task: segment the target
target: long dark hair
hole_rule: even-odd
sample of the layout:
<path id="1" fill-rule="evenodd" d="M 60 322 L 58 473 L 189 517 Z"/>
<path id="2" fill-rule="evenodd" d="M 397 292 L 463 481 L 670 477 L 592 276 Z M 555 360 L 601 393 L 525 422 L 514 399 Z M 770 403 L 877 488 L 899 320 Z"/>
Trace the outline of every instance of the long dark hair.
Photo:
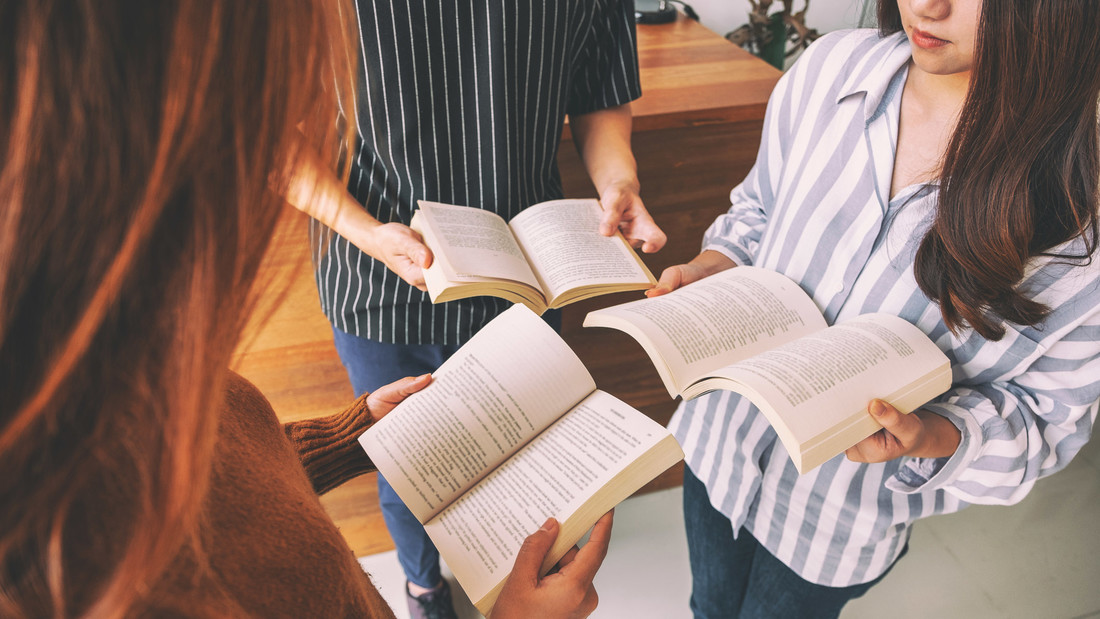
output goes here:
<path id="1" fill-rule="evenodd" d="M 140 603 L 185 542 L 193 540 L 207 483 L 225 371 L 254 292 L 253 279 L 284 203 L 280 197 L 304 147 L 332 156 L 351 142 L 334 130 L 339 97 L 352 92 L 350 20 L 339 1 L 138 0 L 117 2 L 33 0 L 0 1 L 0 511 L 0 616 L 123 616 Z M 102 573 L 78 570 L 89 556 Z M 121 504 L 104 509 L 102 494 Z M 104 511 L 122 517 L 105 522 Z"/>
<path id="2" fill-rule="evenodd" d="M 998 339 L 1005 333 L 1004 321 L 1032 326 L 1048 315 L 1050 308 L 1028 297 L 1019 287 L 1029 261 L 1080 235 L 1084 251 L 1061 257 L 1077 261 L 1090 260 L 1097 243 L 1097 207 L 1100 166 L 1097 113 L 1100 96 L 1100 46 L 1100 4 L 1094 0 L 987 0 L 983 3 L 969 92 L 943 160 L 938 208 L 933 226 L 921 242 L 915 262 L 915 276 L 923 292 L 939 303 L 945 322 L 953 331 L 968 326 L 986 338 Z M 879 26 L 883 36 L 899 31 L 902 26 L 896 0 L 879 0 Z"/>

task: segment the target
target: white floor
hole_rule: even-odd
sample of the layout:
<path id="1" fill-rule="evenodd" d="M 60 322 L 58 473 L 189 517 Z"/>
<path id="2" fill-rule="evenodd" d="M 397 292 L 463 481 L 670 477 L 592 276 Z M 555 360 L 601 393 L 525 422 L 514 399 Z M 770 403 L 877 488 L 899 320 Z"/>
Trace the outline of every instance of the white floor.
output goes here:
<path id="1" fill-rule="evenodd" d="M 956 514 L 926 520 L 916 525 L 908 553 L 880 585 L 845 609 L 842 619 L 880 618 L 1071 619 L 1100 616 L 1100 439 L 1092 441 L 1067 469 L 1039 483 L 1026 501 L 1011 507 L 973 507 Z M 595 581 L 601 604 L 592 617 L 598 619 L 641 618 L 673 619 L 691 617 L 687 606 L 690 584 L 678 488 L 631 499 L 618 506 L 610 551 Z M 401 619 L 408 619 L 403 590 L 404 580 L 393 551 L 363 558 L 361 562 Z M 480 618 L 452 580 L 461 619 Z"/>

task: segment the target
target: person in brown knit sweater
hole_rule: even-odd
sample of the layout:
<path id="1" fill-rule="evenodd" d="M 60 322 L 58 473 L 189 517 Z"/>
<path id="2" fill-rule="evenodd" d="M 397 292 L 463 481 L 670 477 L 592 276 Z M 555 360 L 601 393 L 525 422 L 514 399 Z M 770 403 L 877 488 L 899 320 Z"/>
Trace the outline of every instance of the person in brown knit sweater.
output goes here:
<path id="1" fill-rule="evenodd" d="M 431 382 L 428 376 L 404 379 L 365 396 L 339 415 L 282 425 L 257 388 L 227 369 L 244 323 L 260 294 L 277 297 L 286 281 L 254 282 L 296 168 L 325 152 L 335 170 L 351 150 L 351 131 L 335 131 L 339 110 L 349 108 L 357 32 L 343 0 L 177 0 L 58 3 L 54 0 L 0 1 L 0 617 L 393 617 L 318 500 L 318 494 L 373 468 L 355 438 L 405 397 Z M 612 522 L 609 514 L 596 525 L 589 543 L 567 555 L 556 572 L 540 579 L 537 570 L 559 529 L 553 520 L 527 538 L 492 617 L 584 617 L 597 605 L 592 579 L 606 552 Z"/>

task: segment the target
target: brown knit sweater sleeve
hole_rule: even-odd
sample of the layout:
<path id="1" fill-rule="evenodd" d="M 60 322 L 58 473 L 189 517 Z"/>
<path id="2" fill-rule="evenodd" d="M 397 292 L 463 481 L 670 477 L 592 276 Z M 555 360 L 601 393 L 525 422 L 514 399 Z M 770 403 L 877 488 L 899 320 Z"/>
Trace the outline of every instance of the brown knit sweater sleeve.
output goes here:
<path id="1" fill-rule="evenodd" d="M 365 394 L 343 412 L 335 415 L 287 423 L 282 427 L 297 453 L 299 460 L 305 469 L 316 492 L 322 494 L 361 474 L 374 471 L 375 467 L 356 439 L 374 423 L 367 406 L 367 395 Z"/>

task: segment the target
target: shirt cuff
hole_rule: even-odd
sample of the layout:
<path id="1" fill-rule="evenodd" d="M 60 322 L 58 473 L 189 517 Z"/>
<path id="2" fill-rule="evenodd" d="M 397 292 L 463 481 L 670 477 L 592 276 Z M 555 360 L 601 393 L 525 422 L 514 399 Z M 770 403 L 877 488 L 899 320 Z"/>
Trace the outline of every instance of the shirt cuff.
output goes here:
<path id="1" fill-rule="evenodd" d="M 725 243 L 710 241 L 703 246 L 702 251 L 714 251 L 722 254 L 731 260 L 738 266 L 747 266 L 752 265 L 753 261 L 749 253 L 743 248 L 731 243 Z"/>
<path id="2" fill-rule="evenodd" d="M 349 409 L 336 415 L 293 422 L 284 424 L 284 432 L 292 444 L 316 492 L 322 494 L 359 475 L 376 470 L 374 466 L 357 439 L 373 422 L 367 404 L 367 395 L 363 394 Z"/>
<path id="3" fill-rule="evenodd" d="M 981 428 L 963 408 L 955 405 L 940 403 L 931 403 L 921 408 L 944 417 L 953 423 L 960 433 L 960 444 L 952 456 L 940 458 L 906 458 L 901 467 L 885 484 L 889 490 L 904 494 L 908 494 L 944 488 L 954 483 L 971 462 L 976 460 L 981 442 L 973 437 L 981 437 Z"/>

